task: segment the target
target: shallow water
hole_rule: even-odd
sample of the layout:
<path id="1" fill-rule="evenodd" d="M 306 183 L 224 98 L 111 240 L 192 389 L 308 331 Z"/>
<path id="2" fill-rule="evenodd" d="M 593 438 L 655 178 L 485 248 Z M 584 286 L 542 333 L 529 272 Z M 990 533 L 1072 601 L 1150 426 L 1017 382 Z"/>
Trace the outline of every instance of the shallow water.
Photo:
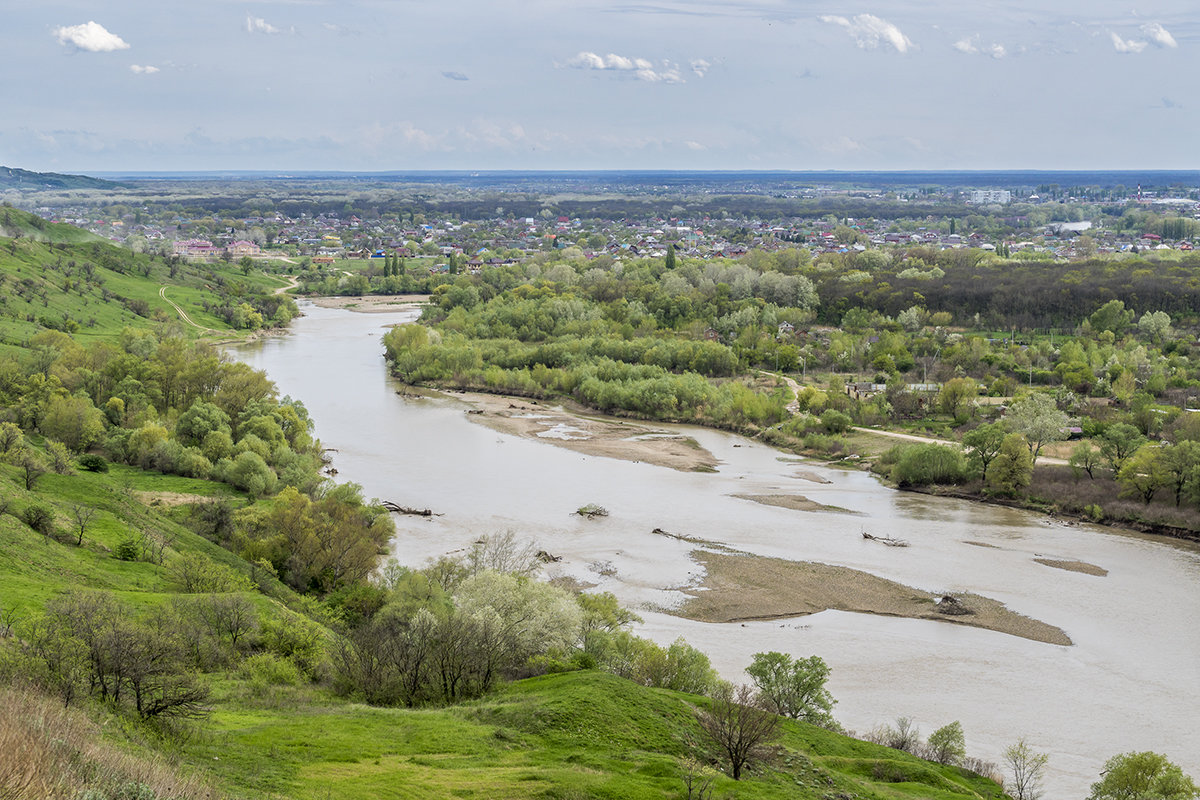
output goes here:
<path id="1" fill-rule="evenodd" d="M 654 528 L 720 542 L 755 554 L 846 565 L 930 591 L 971 591 L 1000 600 L 1016 611 L 1064 629 L 1076 645 L 1064 648 L 954 624 L 829 611 L 797 619 L 739 624 L 705 624 L 645 610 L 641 633 L 665 644 L 680 635 L 707 653 L 725 677 L 740 681 L 753 653 L 768 650 L 821 655 L 831 666 L 836 718 L 859 733 L 903 715 L 913 719 L 925 734 L 957 718 L 963 725 L 970 754 L 999 762 L 1003 748 L 1021 736 L 1050 756 L 1046 798 L 1084 797 L 1106 757 L 1133 749 L 1163 752 L 1200 779 L 1200 547 L 1056 521 L 1024 511 L 889 490 L 868 474 L 783 458 L 779 452 L 740 437 L 708 429 L 662 426 L 694 437 L 721 461 L 717 473 L 684 473 L 651 465 L 583 455 L 546 442 L 508 436 L 471 422 L 463 404 L 452 399 L 402 398 L 386 372 L 380 338 L 389 325 L 414 318 L 414 313 L 364 314 L 305 305 L 290 334 L 230 349 L 233 355 L 267 372 L 283 393 L 302 400 L 317 422 L 317 434 L 332 453 L 339 480 L 361 483 L 367 495 L 445 514 L 433 519 L 398 516 L 394 555 L 411 566 L 466 547 L 481 535 L 511 529 L 564 560 L 549 569 L 600 585 L 631 607 L 660 608 L 681 598 L 678 591 L 700 572 L 687 556 L 693 545 L 651 533 Z M 735 494 L 798 494 L 854 513 L 794 511 L 731 497 Z M 1110 570 L 1105 578 L 1035 564 L 1034 557 L 1085 561 Z M 890 548 L 862 539 L 861 531 L 909 540 L 909 548 Z M 609 509 L 609 517 L 588 521 L 571 512 L 593 501 Z"/>

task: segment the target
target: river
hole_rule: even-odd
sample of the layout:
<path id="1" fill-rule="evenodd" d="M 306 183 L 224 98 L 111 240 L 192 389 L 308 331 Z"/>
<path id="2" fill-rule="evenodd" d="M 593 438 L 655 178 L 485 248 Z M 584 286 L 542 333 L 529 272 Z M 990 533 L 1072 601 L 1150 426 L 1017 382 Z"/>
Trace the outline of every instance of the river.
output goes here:
<path id="1" fill-rule="evenodd" d="M 1023 735 L 1036 750 L 1049 753 L 1046 798 L 1084 798 L 1107 757 L 1124 751 L 1151 750 L 1163 753 L 1200 779 L 1200 549 L 1192 544 L 1069 524 L 1019 510 L 893 491 L 868 474 L 782 458 L 782 453 L 740 437 L 699 427 L 686 430 L 721 461 L 716 473 L 688 473 L 645 464 L 584 455 L 545 443 L 502 434 L 473 422 L 454 398 L 404 398 L 386 372 L 381 339 L 388 326 L 415 318 L 413 313 L 365 314 L 304 304 L 290 334 L 230 348 L 232 355 L 266 372 L 284 394 L 302 401 L 316 420 L 316 434 L 333 453 L 338 480 L 359 482 L 367 495 L 445 513 L 432 519 L 398 516 L 394 555 L 414 567 L 443 554 L 462 550 L 481 535 L 511 530 L 564 559 L 547 571 L 573 576 L 613 592 L 645 619 L 638 632 L 664 644 L 680 636 L 707 653 L 723 676 L 740 682 L 753 653 L 768 650 L 821 655 L 830 665 L 836 719 L 859 734 L 906 715 L 926 734 L 954 720 L 962 722 L 970 754 L 1000 763 L 1004 747 Z M 649 533 L 655 528 L 711 540 L 754 554 L 846 565 L 935 593 L 970 591 L 1002 601 L 1013 610 L 1063 629 L 1075 643 L 1069 648 L 949 623 L 829 611 L 801 618 L 739 624 L 697 623 L 660 612 L 698 572 L 687 543 Z M 743 501 L 732 494 L 796 494 L 855 513 L 803 512 Z M 1104 577 L 1056 569 L 1034 562 L 1035 557 L 1089 562 L 1109 570 Z M 570 512 L 591 501 L 609 508 L 610 517 L 589 522 Z M 884 547 L 861 538 L 861 530 L 908 539 L 909 548 Z"/>

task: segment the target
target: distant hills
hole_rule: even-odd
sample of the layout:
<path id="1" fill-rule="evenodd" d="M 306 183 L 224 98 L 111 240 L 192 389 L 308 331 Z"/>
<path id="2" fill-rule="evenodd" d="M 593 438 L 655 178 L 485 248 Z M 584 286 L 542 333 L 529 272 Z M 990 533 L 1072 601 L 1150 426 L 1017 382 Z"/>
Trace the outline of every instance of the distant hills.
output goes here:
<path id="1" fill-rule="evenodd" d="M 22 169 L 0 166 L 0 191 L 13 189 L 22 190 L 67 189 L 110 189 L 119 188 L 122 184 L 106 180 L 80 175 L 35 172 Z"/>

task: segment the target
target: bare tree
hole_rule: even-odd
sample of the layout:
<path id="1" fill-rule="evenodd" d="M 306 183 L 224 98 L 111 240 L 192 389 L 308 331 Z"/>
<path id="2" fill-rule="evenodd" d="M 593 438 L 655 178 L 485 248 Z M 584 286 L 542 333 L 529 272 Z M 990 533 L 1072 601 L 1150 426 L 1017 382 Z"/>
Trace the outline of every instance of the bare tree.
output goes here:
<path id="1" fill-rule="evenodd" d="M 739 781 L 743 769 L 753 760 L 761 756 L 764 749 L 778 734 L 779 717 L 756 706 L 754 689 L 744 684 L 736 688 L 727 684 L 722 684 L 713 697 L 710 710 L 703 712 L 699 715 L 699 722 L 702 729 L 722 753 L 729 766 L 731 777 Z"/>
<path id="2" fill-rule="evenodd" d="M 72 514 L 75 524 L 77 535 L 77 546 L 81 546 L 87 529 L 98 511 L 93 507 L 78 503 L 72 503 L 71 508 Z"/>
<path id="3" fill-rule="evenodd" d="M 1049 756 L 1043 753 L 1035 753 L 1023 737 L 1006 749 L 1003 755 L 1004 761 L 1013 778 L 1012 795 L 1015 800 L 1038 800 L 1043 794 L 1042 782 Z"/>

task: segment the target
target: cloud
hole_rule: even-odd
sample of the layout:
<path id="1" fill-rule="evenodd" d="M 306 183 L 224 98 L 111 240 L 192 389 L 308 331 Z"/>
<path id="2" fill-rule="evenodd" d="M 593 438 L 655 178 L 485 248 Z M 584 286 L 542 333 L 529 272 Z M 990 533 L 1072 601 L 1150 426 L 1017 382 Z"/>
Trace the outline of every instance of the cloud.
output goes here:
<path id="1" fill-rule="evenodd" d="M 1160 23 L 1148 23 L 1141 26 L 1141 30 L 1149 37 L 1151 42 L 1159 47 L 1169 48 L 1173 49 L 1178 47 L 1178 43 L 1170 32 L 1165 29 Z"/>
<path id="2" fill-rule="evenodd" d="M 1110 32 L 1112 43 L 1117 52 L 1122 53 L 1140 53 L 1145 49 L 1148 43 L 1142 40 L 1122 39 L 1116 32 Z"/>
<path id="3" fill-rule="evenodd" d="M 897 26 L 883 19 L 870 14 L 862 14 L 849 18 L 832 15 L 821 16 L 819 21 L 844 27 L 854 39 L 859 49 L 877 49 L 881 44 L 889 46 L 901 54 L 906 53 L 913 47 L 913 43 L 900 30 Z"/>
<path id="4" fill-rule="evenodd" d="M 701 78 L 705 77 L 707 71 L 711 68 L 711 64 L 707 61 L 703 59 L 694 59 L 689 63 L 693 72 L 697 77 Z"/>
<path id="5" fill-rule="evenodd" d="M 676 84 L 685 82 L 677 65 L 668 60 L 663 60 L 661 68 L 657 67 L 653 61 L 638 57 L 627 57 L 611 53 L 604 56 L 592 52 L 582 51 L 566 62 L 566 66 L 577 69 L 587 70 L 608 71 L 630 75 L 638 80 L 649 82 L 657 82 Z M 692 62 L 693 71 L 697 71 L 697 63 L 703 64 L 702 70 L 707 70 L 709 63 L 698 60 Z M 701 77 L 703 72 L 697 72 Z"/>
<path id="6" fill-rule="evenodd" d="M 470 81 L 469 77 L 465 73 L 454 71 L 442 71 L 442 76 L 450 80 L 459 81 Z"/>
<path id="7" fill-rule="evenodd" d="M 118 36 L 110 32 L 101 25 L 93 21 L 78 25 L 58 27 L 52 33 L 60 44 L 66 46 L 71 46 L 79 50 L 91 52 L 108 52 L 127 49 L 131 46 Z"/>
<path id="8" fill-rule="evenodd" d="M 994 43 L 984 45 L 979 42 L 980 36 L 977 34 L 970 37 L 964 38 L 954 43 L 953 47 L 960 52 L 973 55 L 978 54 L 990 55 L 993 59 L 1001 59 L 1007 56 L 1007 50 L 1002 44 Z"/>
<path id="9" fill-rule="evenodd" d="M 340 36 L 356 36 L 361 34 L 361 31 L 340 24 L 328 22 L 322 22 L 321 25 L 325 30 L 332 32 Z"/>
<path id="10" fill-rule="evenodd" d="M 245 23 L 245 29 L 248 34 L 260 33 L 270 35 L 278 34 L 283 32 L 281 29 L 269 23 L 263 18 L 247 15 Z"/>
<path id="11" fill-rule="evenodd" d="M 140 65 L 134 64 L 130 66 L 130 70 L 136 74 L 153 74 L 160 71 L 159 67 L 148 65 Z"/>

